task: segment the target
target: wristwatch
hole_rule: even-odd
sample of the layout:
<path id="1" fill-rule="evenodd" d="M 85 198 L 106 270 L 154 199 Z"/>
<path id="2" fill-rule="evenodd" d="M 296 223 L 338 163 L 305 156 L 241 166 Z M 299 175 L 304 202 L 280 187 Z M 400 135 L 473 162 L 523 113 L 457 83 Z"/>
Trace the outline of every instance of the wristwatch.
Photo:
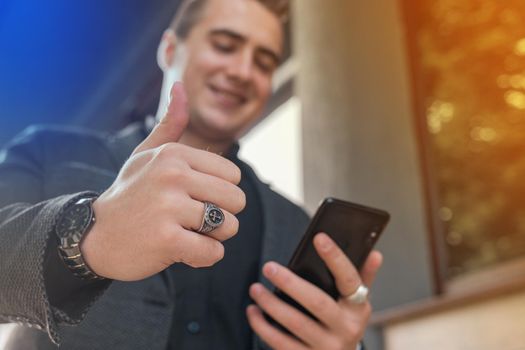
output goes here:
<path id="1" fill-rule="evenodd" d="M 58 252 L 65 264 L 74 275 L 84 280 L 100 280 L 105 279 L 93 272 L 85 262 L 82 256 L 79 245 L 84 235 L 89 232 L 96 220 L 92 204 L 97 197 L 83 197 L 66 208 L 57 223 L 55 231 L 59 241 Z"/>

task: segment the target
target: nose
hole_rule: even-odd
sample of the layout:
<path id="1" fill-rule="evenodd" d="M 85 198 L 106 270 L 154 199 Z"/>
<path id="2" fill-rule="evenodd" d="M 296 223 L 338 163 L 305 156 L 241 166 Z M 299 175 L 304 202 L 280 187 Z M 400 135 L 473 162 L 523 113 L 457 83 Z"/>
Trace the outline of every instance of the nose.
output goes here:
<path id="1" fill-rule="evenodd" d="M 248 50 L 244 50 L 237 53 L 231 61 L 228 68 L 228 74 L 230 78 L 238 81 L 244 83 L 249 82 L 252 77 L 254 66 L 252 53 Z"/>

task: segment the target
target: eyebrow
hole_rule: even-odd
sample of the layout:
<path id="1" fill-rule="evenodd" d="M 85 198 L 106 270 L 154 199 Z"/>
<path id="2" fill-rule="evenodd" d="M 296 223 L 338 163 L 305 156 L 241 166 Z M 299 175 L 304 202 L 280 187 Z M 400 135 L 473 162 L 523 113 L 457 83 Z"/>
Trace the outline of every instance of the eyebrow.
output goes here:
<path id="1" fill-rule="evenodd" d="M 224 35 L 225 35 L 232 38 L 238 41 L 245 42 L 248 40 L 244 36 L 238 33 L 228 29 L 215 29 L 210 31 L 209 36 Z M 258 46 L 258 50 L 265 54 L 269 56 L 274 60 L 276 65 L 277 65 L 281 62 L 281 58 L 279 54 L 278 54 L 274 51 L 273 50 L 266 47 Z"/>

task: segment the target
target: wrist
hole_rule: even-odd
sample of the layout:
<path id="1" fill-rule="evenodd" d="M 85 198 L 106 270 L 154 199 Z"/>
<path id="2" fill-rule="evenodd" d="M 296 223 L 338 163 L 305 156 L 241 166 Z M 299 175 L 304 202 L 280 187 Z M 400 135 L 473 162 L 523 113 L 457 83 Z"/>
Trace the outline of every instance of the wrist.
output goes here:
<path id="1" fill-rule="evenodd" d="M 101 268 L 100 260 L 97 256 L 98 249 L 96 249 L 96 240 L 99 235 L 98 233 L 100 224 L 96 220 L 92 226 L 90 230 L 84 235 L 79 244 L 79 249 L 82 256 L 86 265 L 92 272 L 101 277 L 105 277 L 103 272 Z"/>
<path id="2" fill-rule="evenodd" d="M 96 280 L 103 278 L 95 273 L 86 262 L 80 248 L 80 244 L 93 227 L 96 221 L 96 218 L 92 206 L 92 202 L 97 198 L 92 195 L 87 195 L 68 205 L 67 205 L 57 223 L 55 230 L 59 243 L 58 252 L 63 262 L 74 275 L 79 278 L 85 280 Z"/>

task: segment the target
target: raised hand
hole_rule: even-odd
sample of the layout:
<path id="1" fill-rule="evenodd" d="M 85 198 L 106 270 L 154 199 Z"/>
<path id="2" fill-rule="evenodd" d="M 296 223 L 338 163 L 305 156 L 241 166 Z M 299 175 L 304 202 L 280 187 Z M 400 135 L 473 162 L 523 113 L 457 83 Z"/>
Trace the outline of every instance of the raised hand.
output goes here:
<path id="1" fill-rule="evenodd" d="M 123 167 L 114 183 L 93 204 L 97 221 L 81 243 L 81 250 L 85 260 L 92 270 L 100 276 L 118 280 L 129 281 L 144 279 L 161 271 L 172 264 L 181 262 L 194 267 L 204 267 L 212 265 L 221 260 L 224 254 L 224 248 L 221 242 L 235 235 L 238 230 L 238 221 L 234 215 L 245 207 L 245 195 L 237 186 L 241 177 L 240 169 L 227 159 L 213 153 L 192 148 L 178 142 L 188 123 L 187 99 L 182 84 L 178 83 L 172 87 L 170 104 L 164 117 L 151 133 L 134 151 Z M 202 224 L 204 206 L 203 202 L 211 202 L 221 208 L 225 217 L 224 223 L 206 235 L 195 232 Z"/>

